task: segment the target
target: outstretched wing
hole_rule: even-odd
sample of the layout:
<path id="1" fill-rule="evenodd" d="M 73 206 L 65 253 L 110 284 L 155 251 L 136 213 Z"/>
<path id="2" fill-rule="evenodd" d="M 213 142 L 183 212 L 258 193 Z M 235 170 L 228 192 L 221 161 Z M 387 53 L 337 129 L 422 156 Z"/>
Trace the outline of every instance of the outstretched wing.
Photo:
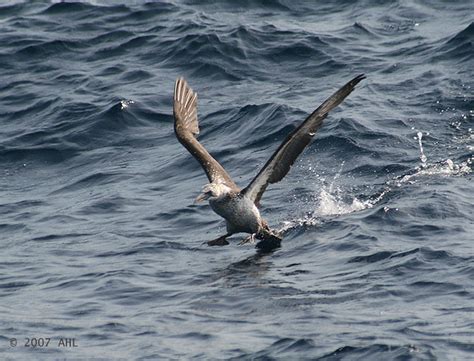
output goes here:
<path id="1" fill-rule="evenodd" d="M 189 84 L 181 77 L 176 80 L 174 92 L 174 103 L 173 110 L 175 122 L 174 123 L 175 134 L 180 142 L 194 157 L 202 166 L 208 178 L 211 183 L 224 183 L 229 187 L 238 190 L 238 188 L 224 169 L 207 151 L 197 140 L 195 137 L 199 132 L 199 128 L 197 114 L 197 94 L 187 85 Z"/>
<path id="2" fill-rule="evenodd" d="M 287 137 L 267 162 L 258 174 L 242 192 L 248 196 L 254 203 L 259 203 L 263 193 L 269 184 L 279 182 L 286 175 L 297 158 L 309 143 L 322 124 L 324 119 L 330 111 L 342 102 L 353 90 L 358 83 L 366 77 L 362 73 L 350 81 L 336 92 L 323 103 L 299 126 L 291 133 Z"/>

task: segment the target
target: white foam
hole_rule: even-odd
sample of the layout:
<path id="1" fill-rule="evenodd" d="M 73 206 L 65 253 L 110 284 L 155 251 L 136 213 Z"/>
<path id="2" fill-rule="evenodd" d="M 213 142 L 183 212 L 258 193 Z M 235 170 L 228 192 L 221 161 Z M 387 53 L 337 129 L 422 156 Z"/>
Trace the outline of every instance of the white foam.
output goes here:
<path id="1" fill-rule="evenodd" d="M 345 202 L 338 194 L 332 194 L 322 188 L 319 195 L 319 204 L 316 210 L 316 214 L 320 216 L 337 215 L 347 214 L 365 209 L 370 208 L 374 205 L 371 201 L 361 201 L 355 196 L 350 203 Z"/>
<path id="2" fill-rule="evenodd" d="M 466 161 L 459 163 L 454 163 L 450 158 L 442 162 L 430 165 L 424 169 L 420 169 L 415 175 L 433 175 L 452 176 L 456 176 L 465 175 L 471 173 L 472 171 L 471 165 L 474 159 L 473 156 Z"/>
<path id="3" fill-rule="evenodd" d="M 121 106 L 121 110 L 127 109 L 130 104 L 134 104 L 134 101 L 132 100 L 121 100 L 120 102 Z"/>
<path id="4" fill-rule="evenodd" d="M 311 214 L 309 214 L 304 217 L 289 221 L 283 221 L 283 223 L 279 230 L 278 229 L 277 233 L 283 233 L 291 229 L 304 226 L 314 226 L 320 223 L 318 219 L 318 218 Z"/>
<path id="5" fill-rule="evenodd" d="M 337 172 L 328 186 L 323 186 L 314 197 L 308 197 L 306 201 L 307 205 L 313 203 L 313 211 L 308 213 L 304 217 L 289 221 L 284 221 L 280 232 L 284 232 L 290 229 L 302 226 L 312 226 L 317 225 L 322 217 L 342 215 L 351 213 L 374 207 L 377 204 L 390 192 L 396 187 L 401 187 L 407 184 L 412 184 L 416 182 L 418 178 L 429 176 L 460 176 L 468 174 L 472 172 L 471 166 L 474 161 L 474 157 L 472 156 L 464 162 L 456 163 L 449 158 L 443 161 L 431 164 L 428 161 L 428 157 L 425 155 L 422 141 L 423 137 L 422 132 L 418 131 L 414 139 L 418 141 L 421 164 L 415 169 L 414 173 L 394 178 L 386 182 L 384 187 L 381 192 L 363 201 L 355 197 L 347 197 L 347 190 L 343 190 L 336 186 L 337 179 L 341 176 L 344 163 L 343 161 Z M 315 173 L 315 175 L 321 181 L 325 180 Z M 383 211 L 387 212 L 390 208 L 386 206 Z M 309 170 L 313 171 L 310 165 Z"/>
<path id="6" fill-rule="evenodd" d="M 322 217 L 343 215 L 368 209 L 373 207 L 384 199 L 387 194 L 397 187 L 401 187 L 408 184 L 413 184 L 417 182 L 420 177 L 435 176 L 460 176 L 468 174 L 472 172 L 472 165 L 474 161 L 474 156 L 472 156 L 464 162 L 457 163 L 449 158 L 443 161 L 434 163 L 429 163 L 423 147 L 423 133 L 417 130 L 414 139 L 418 141 L 421 164 L 415 169 L 413 173 L 393 178 L 386 182 L 382 190 L 365 200 L 361 200 L 355 196 L 353 197 L 348 196 L 347 191 L 342 189 L 336 185 L 338 178 L 340 178 L 345 163 L 342 162 L 338 170 L 328 186 L 319 186 L 314 196 L 307 197 L 304 201 L 305 205 L 313 210 L 300 218 L 284 222 L 279 232 L 284 232 L 290 229 L 305 226 L 313 226 L 319 224 Z M 308 170 L 313 173 L 315 178 L 320 183 L 324 183 L 325 179 L 321 174 L 317 174 L 315 169 L 308 165 Z M 387 212 L 392 208 L 385 206 L 383 211 Z"/>
<path id="7" fill-rule="evenodd" d="M 416 138 L 419 144 L 421 165 L 417 167 L 414 173 L 394 180 L 391 182 L 387 182 L 387 186 L 394 183 L 399 187 L 406 183 L 413 183 L 416 177 L 423 176 L 433 176 L 437 175 L 446 176 L 459 176 L 468 174 L 472 172 L 471 165 L 474 159 L 472 156 L 464 162 L 456 163 L 449 158 L 443 161 L 432 164 L 428 163 L 428 159 L 424 152 L 422 141 L 422 132 L 419 131 Z"/>

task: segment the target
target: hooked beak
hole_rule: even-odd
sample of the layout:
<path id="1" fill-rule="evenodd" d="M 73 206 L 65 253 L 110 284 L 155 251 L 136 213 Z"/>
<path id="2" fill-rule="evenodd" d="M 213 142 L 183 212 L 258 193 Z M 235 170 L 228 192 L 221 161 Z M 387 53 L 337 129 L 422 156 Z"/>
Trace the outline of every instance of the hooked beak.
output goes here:
<path id="1" fill-rule="evenodd" d="M 201 193 L 195 200 L 194 203 L 198 203 L 208 199 L 210 197 L 209 193 L 206 193 L 205 192 Z"/>

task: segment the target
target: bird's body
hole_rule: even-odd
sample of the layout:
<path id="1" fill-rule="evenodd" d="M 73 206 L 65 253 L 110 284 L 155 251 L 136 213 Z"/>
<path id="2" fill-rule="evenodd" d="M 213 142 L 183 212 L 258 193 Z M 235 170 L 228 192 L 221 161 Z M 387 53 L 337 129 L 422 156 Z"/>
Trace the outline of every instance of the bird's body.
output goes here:
<path id="1" fill-rule="evenodd" d="M 228 234 L 241 233 L 257 234 L 263 227 L 262 219 L 259 210 L 251 200 L 241 193 L 230 192 L 219 198 L 209 200 L 210 206 L 215 212 L 226 220 L 226 226 Z"/>
<path id="2" fill-rule="evenodd" d="M 269 243 L 275 244 L 279 242 L 278 236 L 271 232 L 265 220 L 263 220 L 257 207 L 248 196 L 238 189 L 232 189 L 221 183 L 209 183 L 203 189 L 203 193 L 199 196 L 197 200 L 201 200 L 208 199 L 210 205 L 214 212 L 226 220 L 226 235 L 220 237 L 207 243 L 210 245 L 223 245 L 228 244 L 225 237 L 237 233 L 248 233 L 255 236 L 267 243 L 261 243 L 260 247 L 267 247 Z"/>
<path id="3" fill-rule="evenodd" d="M 321 125 L 328 112 L 339 104 L 351 93 L 354 88 L 365 76 L 359 75 L 346 84 L 330 97 L 319 107 L 287 137 L 248 186 L 242 190 L 238 187 L 224 169 L 207 151 L 196 139 L 199 129 L 197 117 L 197 94 L 191 89 L 183 78 L 178 78 L 175 85 L 174 101 L 175 132 L 178 139 L 199 162 L 205 171 L 210 183 L 204 186 L 203 190 L 196 200 L 208 200 L 213 211 L 226 220 L 227 234 L 207 243 L 210 245 L 221 245 L 228 244 L 226 237 L 236 233 L 249 233 L 262 241 L 256 247 L 263 248 L 274 248 L 279 246 L 281 240 L 279 236 L 269 228 L 267 222 L 261 217 L 258 206 L 262 195 L 268 185 L 280 181 L 288 172 L 291 166 L 299 155 L 309 143 Z"/>

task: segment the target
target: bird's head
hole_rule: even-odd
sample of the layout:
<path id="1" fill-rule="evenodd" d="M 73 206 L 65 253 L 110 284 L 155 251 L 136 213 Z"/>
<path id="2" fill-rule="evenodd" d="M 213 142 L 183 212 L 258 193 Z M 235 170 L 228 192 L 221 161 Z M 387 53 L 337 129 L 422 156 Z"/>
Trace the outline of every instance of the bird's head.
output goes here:
<path id="1" fill-rule="evenodd" d="M 196 198 L 195 202 L 200 202 L 200 201 L 217 199 L 224 196 L 232 190 L 229 187 L 222 183 L 211 183 L 205 185 L 202 190 L 202 193 Z"/>

